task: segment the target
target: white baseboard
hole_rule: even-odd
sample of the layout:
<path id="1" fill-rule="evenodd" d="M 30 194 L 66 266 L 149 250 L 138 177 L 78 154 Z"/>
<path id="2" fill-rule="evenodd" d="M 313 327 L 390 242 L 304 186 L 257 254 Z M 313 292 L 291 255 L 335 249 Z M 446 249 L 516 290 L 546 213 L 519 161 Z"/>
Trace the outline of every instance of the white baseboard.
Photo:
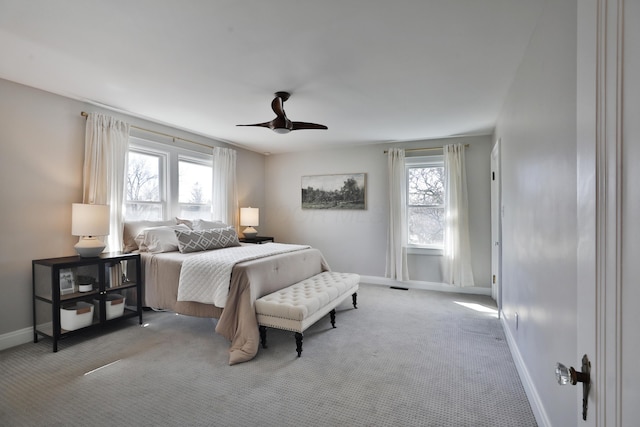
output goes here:
<path id="1" fill-rule="evenodd" d="M 399 281 L 387 278 L 375 276 L 365 276 L 361 275 L 361 283 L 387 286 L 402 287 L 410 289 L 416 289 L 438 291 L 444 292 L 463 293 L 491 296 L 491 287 L 481 287 L 477 286 L 471 287 L 459 287 L 443 283 L 418 281 Z"/>
<path id="2" fill-rule="evenodd" d="M 0 350 L 2 350 L 30 342 L 33 342 L 33 327 L 28 327 L 20 330 L 14 331 L 1 335 L 0 336 Z"/>
<path id="3" fill-rule="evenodd" d="M 506 323 L 505 315 L 501 315 L 500 318 L 507 341 L 510 350 L 520 378 L 529 401 L 537 423 L 541 427 L 553 427 L 547 415 L 539 395 L 517 346 L 514 338 Z"/>

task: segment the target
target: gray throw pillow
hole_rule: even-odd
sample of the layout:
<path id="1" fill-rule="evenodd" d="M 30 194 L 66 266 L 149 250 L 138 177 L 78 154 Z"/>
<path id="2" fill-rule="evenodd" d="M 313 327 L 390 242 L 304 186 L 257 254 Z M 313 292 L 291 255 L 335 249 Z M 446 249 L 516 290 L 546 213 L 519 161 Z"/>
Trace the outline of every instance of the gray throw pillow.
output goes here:
<path id="1" fill-rule="evenodd" d="M 186 253 L 231 247 L 240 245 L 236 231 L 232 226 L 227 227 L 203 230 L 174 230 L 178 241 L 178 248 L 181 253 Z"/>

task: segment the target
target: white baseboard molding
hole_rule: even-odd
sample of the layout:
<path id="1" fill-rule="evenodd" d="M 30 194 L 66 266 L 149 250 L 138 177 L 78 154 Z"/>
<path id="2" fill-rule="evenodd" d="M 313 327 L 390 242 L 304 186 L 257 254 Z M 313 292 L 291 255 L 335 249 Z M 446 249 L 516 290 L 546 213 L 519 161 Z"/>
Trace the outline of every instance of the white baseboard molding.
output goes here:
<path id="1" fill-rule="evenodd" d="M 526 366 L 517 346 L 515 340 L 506 323 L 505 315 L 501 315 L 500 319 L 507 341 L 510 350 L 520 378 L 529 401 L 537 423 L 541 427 L 553 427 L 547 415 L 539 395 Z"/>
<path id="2" fill-rule="evenodd" d="M 0 351 L 9 348 L 30 342 L 33 342 L 33 327 L 28 327 L 20 330 L 14 331 L 1 335 L 0 336 Z"/>
<path id="3" fill-rule="evenodd" d="M 386 286 L 391 286 L 412 289 L 430 290 L 435 291 L 484 295 L 491 296 L 491 287 L 481 287 L 477 286 L 471 287 L 459 287 L 443 283 L 419 281 L 399 281 L 387 278 L 375 276 L 367 276 L 361 275 L 361 283 Z"/>

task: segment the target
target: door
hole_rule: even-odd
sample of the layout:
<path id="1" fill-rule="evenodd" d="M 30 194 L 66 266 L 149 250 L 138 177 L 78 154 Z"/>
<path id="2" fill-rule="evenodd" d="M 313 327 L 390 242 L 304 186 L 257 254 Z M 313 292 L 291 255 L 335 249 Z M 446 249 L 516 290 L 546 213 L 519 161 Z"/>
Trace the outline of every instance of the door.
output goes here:
<path id="1" fill-rule="evenodd" d="M 577 67 L 577 91 L 578 227 L 577 322 L 578 328 L 576 365 L 584 353 L 591 359 L 591 390 L 588 401 L 587 421 L 579 424 L 588 427 L 616 427 L 637 425 L 637 404 L 640 400 L 640 374 L 636 366 L 640 349 L 640 335 L 636 332 L 639 319 L 637 307 L 640 302 L 640 290 L 638 286 L 640 250 L 637 240 L 640 233 L 640 193 L 638 183 L 640 179 L 640 124 L 637 119 L 640 114 L 640 82 L 632 77 L 640 74 L 640 52 L 637 48 L 637 41 L 640 37 L 640 28 L 628 24 L 640 21 L 640 4 L 634 1 L 614 0 L 586 0 L 578 2 Z M 581 406 L 582 390 L 576 387 L 576 402 Z"/>
<path id="2" fill-rule="evenodd" d="M 491 238 L 492 250 L 491 258 L 492 262 L 491 295 L 498 305 L 498 313 L 501 314 L 501 290 L 500 286 L 501 270 L 501 215 L 500 158 L 500 140 L 497 140 L 493 148 L 491 154 Z"/>

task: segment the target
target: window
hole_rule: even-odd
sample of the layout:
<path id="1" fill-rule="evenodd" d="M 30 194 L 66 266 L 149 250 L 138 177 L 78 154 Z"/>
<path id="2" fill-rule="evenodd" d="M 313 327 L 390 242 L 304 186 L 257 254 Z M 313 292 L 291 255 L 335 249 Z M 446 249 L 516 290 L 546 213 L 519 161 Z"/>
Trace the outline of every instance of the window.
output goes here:
<path id="1" fill-rule="evenodd" d="M 125 210 L 125 220 L 163 220 L 175 217 L 190 219 L 211 219 L 212 167 L 212 155 L 132 137 L 130 143 L 128 165 Z"/>
<path id="2" fill-rule="evenodd" d="M 179 172 L 179 217 L 189 219 L 206 218 L 210 220 L 212 188 L 212 169 L 211 162 L 207 163 L 197 159 L 181 157 L 178 164 Z"/>
<path id="3" fill-rule="evenodd" d="M 430 157 L 415 157 L 406 159 L 407 199 L 407 218 L 408 244 L 412 246 L 430 248 L 442 248 L 444 233 L 444 164 L 441 156 L 434 156 Z"/>
<path id="4" fill-rule="evenodd" d="M 129 220 L 158 220 L 163 218 L 166 211 L 165 184 L 166 156 L 161 153 L 157 153 L 130 148 L 128 158 L 128 166 L 125 209 L 125 218 Z"/>

